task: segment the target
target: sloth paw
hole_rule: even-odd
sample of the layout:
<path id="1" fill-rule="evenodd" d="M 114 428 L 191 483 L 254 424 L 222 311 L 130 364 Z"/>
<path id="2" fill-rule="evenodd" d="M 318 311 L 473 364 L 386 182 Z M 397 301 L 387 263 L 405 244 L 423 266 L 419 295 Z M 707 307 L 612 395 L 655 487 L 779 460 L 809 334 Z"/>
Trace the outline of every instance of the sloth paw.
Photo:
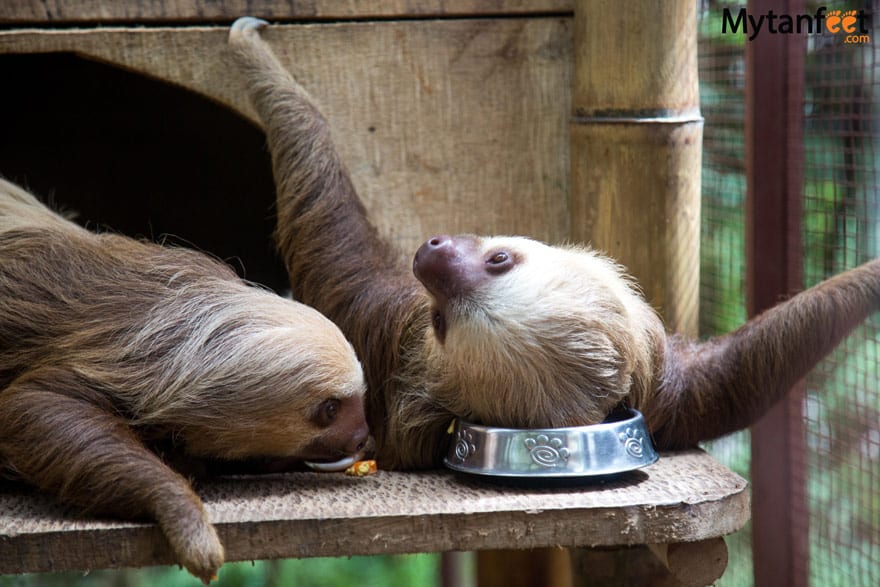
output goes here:
<path id="1" fill-rule="evenodd" d="M 165 534 L 175 553 L 179 564 L 186 568 L 190 573 L 199 579 L 206 585 L 217 578 L 217 574 L 225 559 L 224 549 L 214 528 L 208 521 L 204 520 L 192 527 L 165 528 Z"/>
<path id="2" fill-rule="evenodd" d="M 240 36 L 257 34 L 257 32 L 270 24 L 267 21 L 253 17 L 247 16 L 238 18 L 231 26 L 230 31 L 230 40 Z"/>

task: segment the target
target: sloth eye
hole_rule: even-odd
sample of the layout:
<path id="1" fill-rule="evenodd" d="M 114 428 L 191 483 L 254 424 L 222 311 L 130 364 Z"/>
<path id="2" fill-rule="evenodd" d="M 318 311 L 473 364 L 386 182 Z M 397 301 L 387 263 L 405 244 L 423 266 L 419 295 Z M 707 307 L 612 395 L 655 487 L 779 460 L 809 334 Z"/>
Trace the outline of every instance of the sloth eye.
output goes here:
<path id="1" fill-rule="evenodd" d="M 334 422 L 337 418 L 340 406 L 340 401 L 337 399 L 328 399 L 320 404 L 316 419 L 320 425 L 327 426 Z"/>
<path id="2" fill-rule="evenodd" d="M 514 260 L 511 254 L 506 251 L 497 251 L 489 256 L 486 261 L 486 268 L 489 272 L 497 275 L 505 272 L 514 266 Z"/>

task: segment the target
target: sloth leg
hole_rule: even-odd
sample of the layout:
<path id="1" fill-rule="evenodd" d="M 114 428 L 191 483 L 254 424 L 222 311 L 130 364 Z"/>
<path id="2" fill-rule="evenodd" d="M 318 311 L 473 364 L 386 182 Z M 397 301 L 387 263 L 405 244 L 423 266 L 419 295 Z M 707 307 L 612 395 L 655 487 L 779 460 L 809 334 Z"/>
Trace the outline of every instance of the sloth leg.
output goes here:
<path id="1" fill-rule="evenodd" d="M 62 502 L 75 504 L 91 512 L 115 515 L 126 518 L 151 517 L 158 522 L 181 564 L 207 584 L 225 560 L 223 548 L 205 512 L 201 501 L 184 478 L 172 470 L 143 445 L 123 419 L 81 397 L 54 392 L 49 389 L 62 389 L 69 394 L 90 390 L 64 385 L 72 379 L 64 374 L 54 373 L 50 376 L 21 378 L 0 392 L 0 456 L 22 478 L 44 490 L 56 494 Z"/>

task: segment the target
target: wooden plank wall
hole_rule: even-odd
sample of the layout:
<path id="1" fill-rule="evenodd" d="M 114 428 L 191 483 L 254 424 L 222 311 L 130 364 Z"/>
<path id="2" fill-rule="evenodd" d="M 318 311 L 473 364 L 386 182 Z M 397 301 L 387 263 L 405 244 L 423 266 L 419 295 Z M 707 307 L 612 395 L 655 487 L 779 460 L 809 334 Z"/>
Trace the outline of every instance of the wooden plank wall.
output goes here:
<path id="1" fill-rule="evenodd" d="M 525 235 L 554 243 L 569 239 L 568 193 L 569 189 L 568 131 L 571 67 L 571 19 L 566 15 L 542 14 L 528 17 L 376 21 L 274 26 L 264 33 L 285 64 L 323 106 L 358 189 L 379 228 L 410 255 L 423 240 L 438 232 L 466 232 Z M 14 28 L 0 31 L 0 54 L 71 52 L 180 85 L 252 117 L 239 80 L 225 53 L 226 26 L 75 28 Z M 38 17 L 36 8 L 53 3 L 11 2 L 0 8 L 3 19 L 25 19 Z M 93 2 L 80 2 L 79 18 L 105 18 Z M 348 3 L 316 2 L 314 6 L 344 6 Z M 76 21 L 70 10 L 56 12 Z M 151 3 L 119 3 L 147 8 Z"/>
<path id="2" fill-rule="evenodd" d="M 248 14 L 276 20 L 315 20 L 446 17 L 453 16 L 530 15 L 572 13 L 574 0 L 290 0 L 286 1 L 272 0 L 126 0 L 111 2 L 104 0 L 4 0 L 0 5 L 0 23 L 96 23 L 125 22 L 129 23 L 230 21 L 238 16 Z"/>

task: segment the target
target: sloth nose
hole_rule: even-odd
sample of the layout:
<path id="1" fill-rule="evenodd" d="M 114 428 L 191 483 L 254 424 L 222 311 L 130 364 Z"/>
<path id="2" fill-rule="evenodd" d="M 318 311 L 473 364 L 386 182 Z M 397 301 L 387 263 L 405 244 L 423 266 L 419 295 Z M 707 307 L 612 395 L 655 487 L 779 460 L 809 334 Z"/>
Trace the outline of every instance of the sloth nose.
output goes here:
<path id="1" fill-rule="evenodd" d="M 356 455 L 367 447 L 367 440 L 370 435 L 366 428 L 362 430 L 359 430 L 349 441 L 347 446 L 345 448 L 345 454 L 350 455 Z"/>
<path id="2" fill-rule="evenodd" d="M 356 430 L 352 435 L 345 449 L 346 454 L 353 455 L 362 451 L 366 446 L 369 435 L 369 431 L 366 425 Z"/>
<path id="3" fill-rule="evenodd" d="M 456 239 L 448 235 L 438 235 L 432 237 L 422 244 L 414 256 L 413 265 L 413 271 L 415 276 L 434 297 L 442 304 L 452 297 L 460 293 L 464 275 L 466 271 L 466 259 L 462 252 L 457 245 Z"/>
<path id="4" fill-rule="evenodd" d="M 469 296 L 478 285 L 486 278 L 481 259 L 481 244 L 479 238 L 469 235 L 450 236 L 445 234 L 431 237 L 416 252 L 413 262 L 413 271 L 416 277 L 432 295 L 441 307 L 452 298 Z"/>
<path id="5" fill-rule="evenodd" d="M 452 242 L 452 237 L 444 234 L 445 235 L 437 235 L 430 238 L 422 247 L 427 247 L 430 249 L 439 248 L 445 245 L 450 245 Z"/>
<path id="6" fill-rule="evenodd" d="M 427 240 L 417 251 L 414 260 L 414 271 L 417 264 L 423 267 L 432 262 L 436 262 L 440 260 L 449 260 L 458 255 L 454 237 L 445 234 L 434 236 Z"/>
<path id="7" fill-rule="evenodd" d="M 439 235 L 432 237 L 420 246 L 413 259 L 413 271 L 415 275 L 431 293 L 435 295 L 442 292 L 437 291 L 446 279 L 444 278 L 447 273 L 457 254 L 452 237 L 448 235 Z"/>

